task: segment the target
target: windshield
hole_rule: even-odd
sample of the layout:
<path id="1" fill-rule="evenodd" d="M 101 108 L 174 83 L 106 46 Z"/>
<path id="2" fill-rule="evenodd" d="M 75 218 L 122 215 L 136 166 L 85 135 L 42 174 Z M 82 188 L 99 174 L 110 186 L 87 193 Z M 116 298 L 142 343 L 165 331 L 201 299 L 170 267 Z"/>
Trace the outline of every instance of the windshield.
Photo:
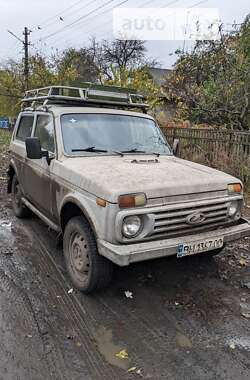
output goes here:
<path id="1" fill-rule="evenodd" d="M 69 155 L 92 154 L 103 154 L 113 152 L 118 152 L 131 153 L 136 152 L 140 153 L 171 154 L 171 151 L 160 130 L 153 120 L 141 117 L 124 115 L 108 114 L 66 114 L 61 116 L 61 125 L 65 152 Z"/>

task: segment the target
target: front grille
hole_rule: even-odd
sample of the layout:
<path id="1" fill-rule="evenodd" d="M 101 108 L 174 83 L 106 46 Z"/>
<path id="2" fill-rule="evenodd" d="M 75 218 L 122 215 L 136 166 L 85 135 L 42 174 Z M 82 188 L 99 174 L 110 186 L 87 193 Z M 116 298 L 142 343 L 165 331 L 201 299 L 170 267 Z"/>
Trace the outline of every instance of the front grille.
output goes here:
<path id="1" fill-rule="evenodd" d="M 151 236 L 156 238 L 167 237 L 181 236 L 187 234 L 192 234 L 200 231 L 204 231 L 219 227 L 226 224 L 230 222 L 228 218 L 228 203 L 224 201 L 225 202 L 221 202 L 204 205 L 200 205 L 188 204 L 181 208 L 176 208 L 170 209 L 163 211 L 158 211 L 154 213 L 155 221 L 154 230 Z M 205 220 L 201 223 L 196 225 L 192 225 L 187 222 L 186 218 L 190 215 L 196 213 L 194 212 L 199 212 L 205 215 Z"/>

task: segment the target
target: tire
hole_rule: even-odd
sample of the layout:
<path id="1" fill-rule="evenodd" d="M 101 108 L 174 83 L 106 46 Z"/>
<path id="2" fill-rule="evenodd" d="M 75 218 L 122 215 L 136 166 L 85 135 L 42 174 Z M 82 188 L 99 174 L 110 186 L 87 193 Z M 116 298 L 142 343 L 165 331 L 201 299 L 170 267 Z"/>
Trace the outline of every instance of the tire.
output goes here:
<path id="1" fill-rule="evenodd" d="M 72 217 L 67 224 L 64 232 L 63 241 L 63 249 L 67 271 L 75 287 L 86 294 L 88 294 L 98 289 L 106 287 L 111 282 L 113 271 L 113 263 L 99 255 L 95 237 L 89 224 L 82 216 Z"/>
<path id="2" fill-rule="evenodd" d="M 29 209 L 22 203 L 21 198 L 22 194 L 20 188 L 20 187 L 16 174 L 13 177 L 11 185 L 12 202 L 12 206 L 15 216 L 19 218 L 25 218 L 29 216 L 30 216 L 31 213 Z"/>

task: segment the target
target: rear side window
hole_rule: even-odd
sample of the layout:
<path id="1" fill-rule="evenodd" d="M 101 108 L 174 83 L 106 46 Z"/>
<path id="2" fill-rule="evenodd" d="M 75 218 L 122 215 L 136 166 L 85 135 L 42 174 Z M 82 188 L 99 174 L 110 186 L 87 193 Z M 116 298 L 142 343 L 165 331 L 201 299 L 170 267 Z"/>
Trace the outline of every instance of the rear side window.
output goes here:
<path id="1" fill-rule="evenodd" d="M 23 141 L 25 141 L 26 138 L 31 137 L 32 129 L 34 120 L 34 116 L 22 116 L 20 120 L 16 135 L 16 139 Z"/>
<path id="2" fill-rule="evenodd" d="M 51 116 L 47 115 L 38 115 L 37 118 L 34 136 L 39 138 L 41 145 L 42 149 L 47 150 L 50 152 L 54 153 L 55 149 L 54 136 L 54 131 L 53 120 Z"/>

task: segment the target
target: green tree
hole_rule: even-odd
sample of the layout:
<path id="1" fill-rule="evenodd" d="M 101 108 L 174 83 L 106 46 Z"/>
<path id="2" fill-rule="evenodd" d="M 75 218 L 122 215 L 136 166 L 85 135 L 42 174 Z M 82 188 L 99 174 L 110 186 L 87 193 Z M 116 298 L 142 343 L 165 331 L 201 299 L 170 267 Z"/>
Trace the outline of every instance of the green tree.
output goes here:
<path id="1" fill-rule="evenodd" d="M 24 94 L 24 89 L 23 62 L 10 60 L 3 65 L 0 70 L 0 115 L 16 116 L 20 109 L 20 102 Z M 29 88 L 33 89 L 34 88 L 44 87 L 53 84 L 61 84 L 65 81 L 73 80 L 76 78 L 77 74 L 74 67 L 64 67 L 58 70 L 57 62 L 53 60 L 49 60 L 39 54 L 37 54 L 30 57 L 29 62 L 30 73 L 29 78 Z"/>
<path id="2" fill-rule="evenodd" d="M 175 102 L 177 106 L 177 116 L 181 118 L 188 119 L 192 122 L 197 123 L 206 123 L 218 125 L 224 125 L 231 129 L 250 130 L 250 70 L 250 20 L 249 15 L 238 30 L 234 30 L 228 33 L 223 33 L 222 28 L 220 30 L 220 39 L 217 41 L 198 41 L 191 53 L 177 52 L 179 58 L 171 76 L 166 79 L 164 88 L 167 96 Z"/>
<path id="3" fill-rule="evenodd" d="M 120 86 L 121 87 L 132 88 L 138 90 L 138 92 L 145 96 L 146 101 L 149 105 L 152 111 L 160 104 L 161 100 L 161 95 L 162 95 L 160 86 L 156 85 L 151 76 L 148 70 L 147 66 L 135 69 L 118 68 L 118 67 L 111 66 L 110 70 L 112 74 L 112 79 L 104 79 L 104 84 Z"/>
<path id="4" fill-rule="evenodd" d="M 94 58 L 88 48 L 82 48 L 78 50 L 73 48 L 70 48 L 53 57 L 56 67 L 58 74 L 64 75 L 67 70 L 71 69 L 76 75 L 76 79 L 80 78 L 82 81 L 89 82 L 97 82 L 98 80 L 99 70 L 95 63 Z"/>

